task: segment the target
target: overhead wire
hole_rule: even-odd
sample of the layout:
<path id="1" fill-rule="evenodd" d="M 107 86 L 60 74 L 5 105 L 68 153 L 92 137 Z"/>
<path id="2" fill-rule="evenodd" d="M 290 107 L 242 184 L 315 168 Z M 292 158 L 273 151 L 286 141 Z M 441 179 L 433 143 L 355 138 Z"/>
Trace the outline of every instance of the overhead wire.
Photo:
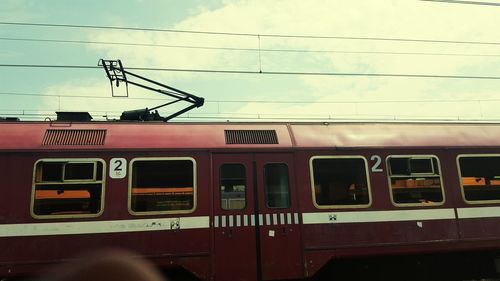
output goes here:
<path id="1" fill-rule="evenodd" d="M 268 49 L 254 48 L 242 48 L 199 46 L 156 44 L 117 42 L 101 41 L 79 40 L 43 39 L 27 38 L 15 38 L 1 37 L 0 40 L 28 41 L 41 42 L 95 44 L 104 44 L 138 46 L 180 48 L 244 51 L 273 52 L 311 52 L 334 53 L 376 54 L 393 55 L 428 55 L 451 56 L 482 56 L 487 57 L 500 56 L 495 54 L 471 54 L 449 53 L 413 52 L 357 51 L 331 50 L 304 50 L 282 49 Z M 240 33 L 164 29 L 89 25 L 60 24 L 15 22 L 0 22 L 0 25 L 14 25 L 48 27 L 85 28 L 131 30 L 173 32 L 220 35 L 234 35 L 264 37 L 286 37 L 309 38 L 338 39 L 387 40 L 443 43 L 488 44 L 500 45 L 500 42 L 459 41 L 439 40 L 395 38 L 354 37 L 330 36 L 296 35 Z M 492 76 L 448 75 L 422 74 L 378 73 L 333 72 L 314 72 L 292 71 L 270 71 L 234 70 L 208 69 L 155 68 L 147 67 L 128 67 L 128 69 L 134 70 L 188 72 L 230 74 L 256 74 L 279 75 L 301 75 L 324 76 L 358 76 L 381 77 L 406 77 L 429 78 L 475 79 L 500 79 L 500 77 Z M 48 68 L 87 69 L 95 69 L 99 67 L 95 66 L 75 65 L 8 64 L 7 64 L 0 64 L 0 67 Z"/>
<path id="2" fill-rule="evenodd" d="M 489 2 L 479 1 L 473 1 L 455 0 L 421 0 L 419 1 L 432 2 L 450 3 L 453 4 L 467 4 L 476 5 L 495 6 L 500 6 L 500 3 Z"/>
<path id="3" fill-rule="evenodd" d="M 377 120 L 404 121 L 428 121 L 432 122 L 441 121 L 465 121 L 496 122 L 500 121 L 500 116 L 471 116 L 467 117 L 453 116 L 427 116 L 405 115 L 370 114 L 354 114 L 350 115 L 346 114 L 339 115 L 331 114 L 292 114 L 260 114 L 241 114 L 227 113 L 215 114 L 211 113 L 207 114 L 195 114 L 191 113 L 177 118 L 177 120 L 193 120 L 191 119 L 227 121 L 231 120 L 270 121 L 284 120 L 289 121 L 324 121 L 347 120 L 358 121 L 367 120 L 374 121 L 373 118 L 380 118 Z M 20 117 L 35 120 L 41 120 L 48 117 L 56 117 L 55 113 L 41 113 L 34 111 L 39 113 L 31 113 L 26 112 L 18 113 L 10 113 L 0 112 L 0 116 L 5 116 Z M 113 111 L 99 111 L 107 115 L 101 116 L 109 120 L 113 120 L 119 118 L 120 114 L 107 114 Z M 98 113 L 96 110 L 89 113 Z"/>
<path id="4" fill-rule="evenodd" d="M 405 38 L 373 37 L 338 36 L 296 35 L 223 32 L 150 28 L 127 27 L 92 25 L 54 24 L 40 23 L 0 22 L 0 25 L 35 26 L 42 27 L 81 28 L 164 32 L 234 36 L 270 37 L 283 38 L 324 39 L 359 40 L 431 43 L 466 44 L 488 45 L 500 45 L 500 42 L 470 41 L 423 39 Z M 81 40 L 19 38 L 0 37 L 0 40 L 39 42 L 86 44 L 97 44 L 131 46 L 175 48 L 215 50 L 264 52 L 337 53 L 366 54 L 400 55 L 461 56 L 496 57 L 500 56 L 496 54 L 472 54 L 450 53 L 407 52 L 365 51 L 323 50 L 277 49 L 248 48 L 177 45 L 99 41 Z M 270 71 L 234 70 L 165 68 L 136 67 L 126 67 L 132 70 L 161 71 L 236 74 L 297 75 L 330 76 L 354 76 L 387 77 L 432 78 L 473 79 L 487 79 L 500 80 L 498 76 L 443 75 L 423 74 L 377 73 L 318 72 Z M 367 101 L 320 101 L 320 103 L 367 103 L 446 102 L 475 102 L 500 101 L 500 99 L 487 99 L 483 100 L 448 100 L 426 101 L 417 100 Z M 76 65 L 22 64 L 0 64 L 0 67 L 41 68 L 86 69 L 96 69 L 101 68 L 96 66 Z M 244 103 L 306 103 L 303 101 L 223 100 L 211 101 L 206 102 L 227 103 L 239 102 Z M 52 96 L 61 98 L 112 98 L 99 96 L 47 94 L 45 96 Z M 195 117 L 191 114 L 180 118 L 188 118 L 201 119 L 205 118 L 214 119 L 224 119 L 228 117 Z M 258 118 L 229 117 L 237 119 L 269 120 L 257 114 Z M 37 94 L 15 93 L 15 95 L 35 96 L 42 96 Z M 142 100 L 164 100 L 162 99 L 134 98 L 128 98 Z M 46 114 L 38 114 L 26 114 L 35 117 L 48 115 Z M 276 114 L 276 116 L 289 116 L 283 119 L 288 119 L 290 115 L 282 114 Z M 308 117 L 303 120 L 310 120 L 315 119 Z M 307 101 L 307 103 L 315 103 L 315 101 Z M 324 120 L 323 116 L 316 120 Z M 4 95 L 14 93 L 0 93 Z"/>
<path id="5" fill-rule="evenodd" d="M 500 42 L 474 41 L 450 40 L 428 39 L 404 38 L 378 37 L 343 36 L 311 35 L 276 34 L 254 33 L 226 32 L 210 31 L 188 30 L 153 28 L 131 27 L 116 26 L 94 25 L 68 24 L 43 23 L 23 22 L 13 22 L 1 21 L 0 25 L 26 26 L 45 27 L 70 28 L 96 29 L 119 30 L 139 31 L 162 32 L 176 33 L 199 34 L 213 35 L 236 36 L 258 37 L 283 38 L 321 39 L 357 40 L 382 41 L 407 42 L 432 43 L 463 44 L 486 45 L 500 45 Z"/>
<path id="6" fill-rule="evenodd" d="M 500 102 L 500 98 L 493 98 L 489 99 L 453 99 L 445 100 L 447 99 L 424 100 L 420 99 L 406 100 L 340 100 L 336 101 L 326 100 L 212 100 L 206 99 L 204 103 L 251 103 L 274 104 L 366 104 L 389 103 L 454 103 L 493 102 L 497 101 Z M 167 101 L 171 99 L 163 98 L 132 97 L 120 97 L 89 95 L 74 95 L 50 93 L 46 94 L 40 94 L 20 92 L 0 92 L 0 95 L 25 96 L 36 97 L 74 98 L 99 99 L 117 99 L 115 98 L 133 100 L 156 101 Z"/>
<path id="7" fill-rule="evenodd" d="M 463 75 L 446 75 L 424 74 L 383 73 L 370 73 L 348 72 L 311 72 L 289 71 L 264 71 L 242 70 L 193 69 L 173 68 L 132 67 L 127 67 L 127 69 L 132 70 L 155 71 L 178 72 L 205 73 L 232 74 L 272 75 L 290 75 L 313 76 L 347 76 L 370 77 L 390 77 L 413 78 L 428 78 L 451 79 L 470 79 L 493 80 L 500 80 L 500 76 L 485 76 Z M 49 68 L 72 69 L 97 69 L 102 67 L 97 66 L 75 65 L 62 65 L 40 64 L 0 64 L 0 67 L 25 68 Z"/>
<path id="8" fill-rule="evenodd" d="M 168 48 L 189 49 L 213 50 L 236 51 L 259 52 L 271 52 L 294 53 L 328 53 L 351 54 L 366 54 L 389 55 L 413 55 L 436 56 L 452 56 L 475 57 L 500 57 L 500 54 L 485 54 L 463 53 L 453 53 L 431 52 L 403 52 L 381 51 L 357 51 L 335 50 L 317 50 L 313 49 L 309 50 L 305 49 L 280 49 L 258 48 L 247 48 L 225 47 L 202 46 L 182 45 L 160 44 L 141 43 L 119 42 L 103 41 L 81 40 L 51 39 L 24 38 L 0 37 L 0 40 L 7 41 L 37 42 L 50 43 L 90 44 L 109 45 L 140 47 L 151 47 Z"/>

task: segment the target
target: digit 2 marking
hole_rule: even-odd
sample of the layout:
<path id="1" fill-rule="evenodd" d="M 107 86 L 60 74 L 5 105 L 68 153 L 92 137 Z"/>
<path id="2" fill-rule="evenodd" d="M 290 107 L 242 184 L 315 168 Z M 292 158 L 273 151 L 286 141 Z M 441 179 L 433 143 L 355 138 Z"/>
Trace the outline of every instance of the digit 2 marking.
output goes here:
<path id="1" fill-rule="evenodd" d="M 112 158 L 110 160 L 109 177 L 113 179 L 122 179 L 126 177 L 127 171 L 127 160 L 124 158 Z"/>
<path id="2" fill-rule="evenodd" d="M 370 159 L 371 161 L 375 161 L 371 169 L 372 172 L 381 172 L 384 170 L 380 167 L 382 159 L 381 158 L 379 155 L 372 155 Z"/>
<path id="3" fill-rule="evenodd" d="M 117 165 L 114 170 L 117 171 L 122 171 L 122 168 L 121 167 L 123 163 L 123 161 L 118 159 L 119 160 L 115 160 L 115 163 L 117 163 Z"/>

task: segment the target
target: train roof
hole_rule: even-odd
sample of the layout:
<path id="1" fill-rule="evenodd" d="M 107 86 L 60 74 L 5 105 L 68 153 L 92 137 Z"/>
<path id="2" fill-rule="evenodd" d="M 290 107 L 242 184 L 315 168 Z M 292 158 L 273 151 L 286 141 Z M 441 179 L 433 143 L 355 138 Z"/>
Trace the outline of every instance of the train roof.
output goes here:
<path id="1" fill-rule="evenodd" d="M 192 149 L 249 148 L 345 148 L 380 147 L 394 148 L 413 147 L 431 148 L 450 147 L 500 147 L 500 124 L 480 123 L 379 123 L 372 122 L 344 123 L 169 123 L 111 122 L 0 122 L 0 150 L 42 150 L 65 149 L 175 149 L 179 148 Z"/>

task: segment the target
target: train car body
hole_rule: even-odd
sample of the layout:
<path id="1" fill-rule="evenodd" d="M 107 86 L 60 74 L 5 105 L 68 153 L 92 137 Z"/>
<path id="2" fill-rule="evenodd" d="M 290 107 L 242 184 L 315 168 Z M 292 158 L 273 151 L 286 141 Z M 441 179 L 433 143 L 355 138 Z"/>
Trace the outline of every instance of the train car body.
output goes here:
<path id="1" fill-rule="evenodd" d="M 411 255 L 440 252 L 498 252 L 500 246 L 500 125 L 490 124 L 382 123 L 287 124 L 283 123 L 221 123 L 179 124 L 120 122 L 69 122 L 0 122 L 0 277 L 30 276 L 49 264 L 65 262 L 81 253 L 106 248 L 128 249 L 150 260 L 163 269 L 182 268 L 203 280 L 268 280 L 299 279 L 314 276 L 331 262 L 342 258 Z"/>

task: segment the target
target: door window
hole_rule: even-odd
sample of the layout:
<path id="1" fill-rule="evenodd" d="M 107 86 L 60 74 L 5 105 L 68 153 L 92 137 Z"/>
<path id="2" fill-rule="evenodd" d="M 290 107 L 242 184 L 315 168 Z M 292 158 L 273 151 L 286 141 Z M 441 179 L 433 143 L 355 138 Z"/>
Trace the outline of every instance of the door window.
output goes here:
<path id="1" fill-rule="evenodd" d="M 225 210 L 243 210 L 246 206 L 246 173 L 245 166 L 241 164 L 223 164 L 220 169 L 220 188 L 221 208 Z"/>
<path id="2" fill-rule="evenodd" d="M 283 163 L 269 163 L 264 166 L 264 176 L 265 194 L 266 206 L 269 208 L 287 208 L 290 206 L 289 183 L 289 179 L 288 166 Z"/>

